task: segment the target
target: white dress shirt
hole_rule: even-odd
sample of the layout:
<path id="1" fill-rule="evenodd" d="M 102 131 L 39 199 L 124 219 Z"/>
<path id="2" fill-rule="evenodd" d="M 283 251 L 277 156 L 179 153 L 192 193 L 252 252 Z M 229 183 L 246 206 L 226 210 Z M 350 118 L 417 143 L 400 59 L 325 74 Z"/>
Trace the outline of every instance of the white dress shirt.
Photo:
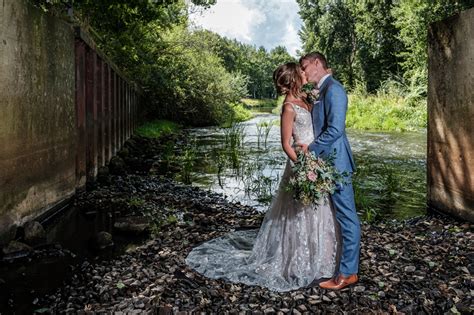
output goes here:
<path id="1" fill-rule="evenodd" d="M 317 85 L 317 86 L 319 90 L 325 80 L 332 74 L 327 73 L 329 74 L 327 74 L 320 79 Z"/>

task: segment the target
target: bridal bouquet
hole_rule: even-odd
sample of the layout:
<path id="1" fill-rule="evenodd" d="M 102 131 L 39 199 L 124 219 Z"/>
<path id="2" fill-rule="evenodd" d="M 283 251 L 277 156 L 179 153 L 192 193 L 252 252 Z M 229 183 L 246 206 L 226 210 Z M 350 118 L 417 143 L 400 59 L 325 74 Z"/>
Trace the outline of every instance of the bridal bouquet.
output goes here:
<path id="1" fill-rule="evenodd" d="M 332 155 L 324 159 L 310 152 L 304 153 L 300 150 L 297 154 L 297 160 L 292 167 L 293 173 L 286 188 L 287 191 L 292 191 L 294 199 L 301 201 L 304 205 L 315 204 L 321 204 L 325 199 L 324 197 L 329 194 L 333 194 L 336 189 L 336 183 L 343 183 L 347 172 L 341 173 L 334 166 L 334 161 L 335 155 Z"/>
<path id="2" fill-rule="evenodd" d="M 307 100 L 312 104 L 319 99 L 319 91 L 313 83 L 306 83 L 301 87 L 301 91 L 305 93 L 307 96 Z"/>

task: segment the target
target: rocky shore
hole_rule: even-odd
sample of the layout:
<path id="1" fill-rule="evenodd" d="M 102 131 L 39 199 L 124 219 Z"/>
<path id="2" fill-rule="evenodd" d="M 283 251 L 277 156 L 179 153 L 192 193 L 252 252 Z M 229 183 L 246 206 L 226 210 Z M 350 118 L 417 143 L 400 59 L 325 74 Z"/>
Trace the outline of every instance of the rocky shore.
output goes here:
<path id="1" fill-rule="evenodd" d="M 275 293 L 266 289 L 204 278 L 186 266 L 185 259 L 192 248 L 200 243 L 227 233 L 233 229 L 258 228 L 263 216 L 252 208 L 240 204 L 230 203 L 222 196 L 193 187 L 181 184 L 155 174 L 160 164 L 160 141 L 135 137 L 126 145 L 127 151 L 110 164 L 110 170 L 102 170 L 97 186 L 77 197 L 75 204 L 84 211 L 111 211 L 122 218 L 129 218 L 138 233 L 150 233 L 149 240 L 144 244 L 111 259 L 99 260 L 87 260 L 73 267 L 73 275 L 53 294 L 39 299 L 36 304 L 38 312 L 48 313 L 119 314 L 309 314 L 327 313 L 453 314 L 474 312 L 472 296 L 474 292 L 474 242 L 473 225 L 440 215 L 431 215 L 400 222 L 391 221 L 363 226 L 360 271 L 360 282 L 356 285 L 338 292 L 332 292 L 313 287 L 286 293 Z M 133 224 L 138 217 L 142 227 Z"/>

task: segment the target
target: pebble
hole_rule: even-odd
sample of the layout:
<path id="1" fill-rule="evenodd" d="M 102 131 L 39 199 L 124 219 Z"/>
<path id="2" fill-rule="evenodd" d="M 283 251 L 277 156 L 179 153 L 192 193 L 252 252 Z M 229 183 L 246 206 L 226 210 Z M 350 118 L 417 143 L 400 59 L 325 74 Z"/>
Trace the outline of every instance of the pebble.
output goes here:
<path id="1" fill-rule="evenodd" d="M 283 293 L 272 292 L 264 288 L 229 283 L 222 280 L 206 279 L 186 266 L 184 260 L 187 254 L 197 244 L 224 234 L 242 224 L 251 224 L 258 227 L 264 216 L 253 208 L 228 202 L 223 196 L 137 171 L 126 165 L 126 175 L 111 175 L 110 184 L 85 193 L 75 201 L 89 211 L 100 211 L 104 204 L 112 204 L 123 214 L 138 216 L 146 214 L 164 223 L 171 214 L 179 221 L 157 227 L 149 242 L 111 260 L 86 260 L 74 269 L 74 276 L 54 294 L 39 298 L 36 309 L 49 308 L 52 313 L 76 313 L 89 304 L 91 312 L 102 309 L 106 313 L 122 313 L 192 314 L 292 314 L 312 313 L 316 310 L 323 313 L 343 313 L 353 309 L 358 313 L 396 313 L 404 309 L 409 313 L 451 313 L 456 306 L 460 311 L 463 305 L 469 305 L 472 294 L 468 277 L 469 259 L 472 255 L 472 238 L 471 225 L 449 218 L 437 216 L 426 216 L 399 222 L 384 222 L 367 225 L 362 223 L 362 240 L 360 274 L 360 281 L 352 290 L 338 291 L 326 291 L 316 287 Z M 134 136 L 135 147 L 141 149 L 139 153 L 130 150 L 127 158 L 142 157 L 151 166 L 162 153 L 159 141 L 150 141 Z M 127 207 L 126 201 L 132 198 L 144 201 L 141 207 Z M 414 279 L 429 274 L 429 282 Z M 118 283 L 125 284 L 122 289 L 117 288 Z"/>
<path id="2" fill-rule="evenodd" d="M 294 299 L 296 301 L 303 300 L 305 299 L 304 295 L 300 294 L 299 294 L 295 296 Z"/>
<path id="3" fill-rule="evenodd" d="M 354 289 L 355 292 L 360 293 L 365 291 L 365 287 L 363 286 L 355 286 Z"/>
<path id="4" fill-rule="evenodd" d="M 303 305 L 299 305 L 298 308 L 301 312 L 303 312 L 307 311 L 307 307 L 306 306 L 302 304 Z"/>
<path id="5" fill-rule="evenodd" d="M 414 266 L 407 266 L 404 268 L 405 272 L 412 273 L 416 270 L 416 267 Z"/>

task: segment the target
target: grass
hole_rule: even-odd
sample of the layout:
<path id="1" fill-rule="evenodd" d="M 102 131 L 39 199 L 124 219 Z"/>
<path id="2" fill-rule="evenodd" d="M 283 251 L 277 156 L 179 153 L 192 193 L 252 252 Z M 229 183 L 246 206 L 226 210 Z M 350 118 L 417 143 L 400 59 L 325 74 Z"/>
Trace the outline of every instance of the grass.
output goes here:
<path id="1" fill-rule="evenodd" d="M 360 130 L 381 131 L 417 131 L 427 127 L 427 107 L 426 96 L 423 92 L 423 88 L 414 84 L 410 84 L 399 78 L 395 78 L 387 80 L 383 83 L 376 93 L 372 94 L 365 93 L 365 88 L 360 84 L 355 87 L 348 95 L 349 99 L 348 110 L 346 118 L 346 127 Z M 275 114 L 280 114 L 283 101 L 283 96 L 276 101 L 278 106 L 271 111 Z"/>
<path id="2" fill-rule="evenodd" d="M 413 99 L 390 94 L 366 95 L 355 93 L 349 95 L 349 105 L 346 120 L 346 127 L 351 128 L 365 130 L 398 131 L 415 131 L 427 127 L 427 113 L 426 102 L 423 98 L 417 99 Z"/>
<path id="3" fill-rule="evenodd" d="M 346 127 L 360 130 L 383 131 L 416 131 L 427 127 L 427 107 L 425 98 L 412 98 L 389 94 L 380 93 L 372 95 L 355 92 L 348 95 L 349 99 L 348 110 L 346 118 Z M 278 107 L 274 108 L 272 113 L 277 114 L 281 114 L 281 107 L 283 100 L 281 100 Z"/>
<path id="4" fill-rule="evenodd" d="M 158 138 L 164 135 L 175 133 L 182 128 L 180 125 L 171 121 L 165 120 L 152 120 L 154 121 L 147 122 L 137 128 L 136 133 L 138 135 L 149 138 Z"/>

